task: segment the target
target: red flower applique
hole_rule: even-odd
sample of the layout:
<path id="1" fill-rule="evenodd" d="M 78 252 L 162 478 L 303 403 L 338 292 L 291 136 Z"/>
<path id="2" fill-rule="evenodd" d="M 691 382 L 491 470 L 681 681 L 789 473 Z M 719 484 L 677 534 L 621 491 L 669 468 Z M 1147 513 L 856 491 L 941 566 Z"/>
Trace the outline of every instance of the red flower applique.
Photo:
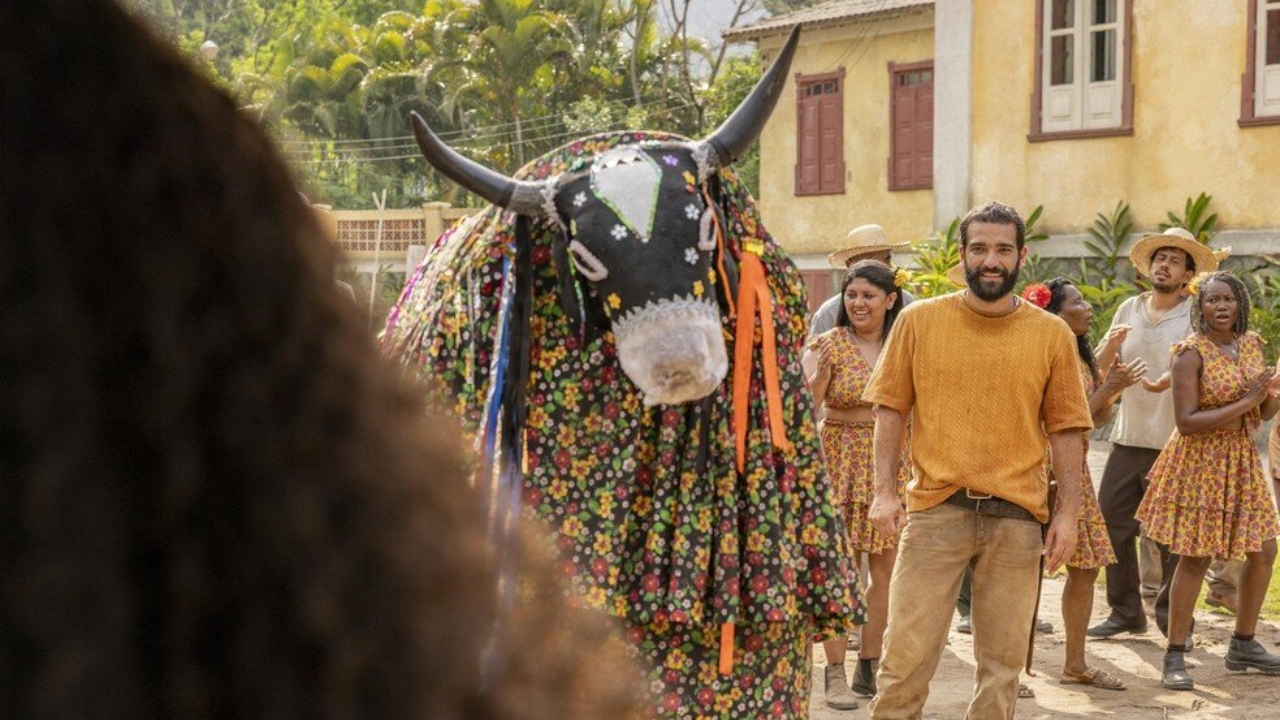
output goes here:
<path id="1" fill-rule="evenodd" d="M 1022 294 L 1022 298 L 1042 309 L 1046 309 L 1050 302 L 1052 294 L 1049 288 L 1045 284 L 1037 283 L 1025 287 Z"/>

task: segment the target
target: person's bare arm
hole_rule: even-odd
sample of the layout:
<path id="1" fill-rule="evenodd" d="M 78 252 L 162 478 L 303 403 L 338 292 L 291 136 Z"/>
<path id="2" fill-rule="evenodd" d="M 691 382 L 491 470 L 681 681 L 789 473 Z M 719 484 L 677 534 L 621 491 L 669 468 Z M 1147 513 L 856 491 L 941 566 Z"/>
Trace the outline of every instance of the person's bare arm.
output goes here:
<path id="1" fill-rule="evenodd" d="M 1199 382 L 1203 361 L 1198 351 L 1190 348 L 1174 356 L 1171 373 L 1175 420 L 1178 431 L 1184 436 L 1224 428 L 1240 427 L 1244 415 L 1250 410 L 1263 404 L 1268 398 L 1269 390 L 1275 371 L 1269 368 L 1252 381 L 1247 393 L 1238 400 L 1223 406 L 1211 409 L 1201 408 L 1199 400 Z"/>
<path id="2" fill-rule="evenodd" d="M 889 536 L 896 536 L 905 523 L 906 515 L 898 494 L 898 475 L 905 430 L 905 421 L 901 412 L 879 404 L 876 408 L 876 417 L 873 442 L 875 475 L 873 500 L 867 516 L 880 532 Z"/>
<path id="3" fill-rule="evenodd" d="M 830 364 L 827 360 L 827 345 L 820 340 L 811 343 L 802 356 L 801 363 L 806 380 L 814 399 L 815 407 L 821 408 L 831 380 L 831 371 Z"/>
<path id="4" fill-rule="evenodd" d="M 1078 517 L 1081 500 L 1081 468 L 1084 462 L 1081 429 L 1072 429 L 1050 434 L 1049 439 L 1053 471 L 1057 482 L 1057 498 L 1056 507 L 1051 509 L 1052 519 L 1044 540 L 1045 569 L 1053 573 L 1064 564 L 1074 553 L 1077 541 Z"/>

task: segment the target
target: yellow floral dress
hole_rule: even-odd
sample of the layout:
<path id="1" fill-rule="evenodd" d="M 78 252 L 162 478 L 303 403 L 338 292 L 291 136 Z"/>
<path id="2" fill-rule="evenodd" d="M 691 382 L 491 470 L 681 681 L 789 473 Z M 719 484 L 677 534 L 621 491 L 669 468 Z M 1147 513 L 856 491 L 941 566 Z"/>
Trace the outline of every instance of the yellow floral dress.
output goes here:
<path id="1" fill-rule="evenodd" d="M 881 534 L 867 518 L 874 493 L 874 474 L 873 423 L 823 420 L 821 424 L 821 443 L 834 493 L 833 506 L 843 515 L 848 532 L 849 548 L 854 551 L 877 553 L 896 547 L 898 537 Z M 823 405 L 837 409 L 850 409 L 870 406 L 860 398 L 873 370 L 861 352 L 849 327 L 837 327 L 820 336 L 830 339 L 832 372 Z M 910 475 L 906 443 L 899 465 L 898 491 L 901 498 Z"/>
<path id="2" fill-rule="evenodd" d="M 1217 429 L 1185 436 L 1175 430 L 1150 472 L 1151 483 L 1136 516 L 1145 525 L 1147 535 L 1158 542 L 1169 545 L 1172 552 L 1193 557 L 1215 557 L 1221 559 L 1244 559 L 1246 553 L 1259 551 L 1265 541 L 1280 535 L 1280 520 L 1270 493 L 1253 437 L 1262 422 L 1257 408 L 1245 414 L 1243 429 Z M 1222 348 L 1198 332 L 1173 347 L 1175 355 L 1195 348 L 1202 358 L 1199 399 L 1202 408 L 1222 407 L 1236 401 L 1247 392 L 1250 381 L 1265 369 L 1261 336 L 1251 331 L 1238 338 L 1238 361 L 1232 359 Z"/>
<path id="3" fill-rule="evenodd" d="M 1093 485 L 1087 461 L 1089 446 L 1089 432 L 1080 433 L 1083 449 L 1080 477 L 1081 495 L 1076 549 L 1065 565 L 1082 569 L 1097 569 L 1118 562 L 1109 538 L 1105 522 Z M 1096 391 L 1096 383 L 1087 365 L 1080 362 L 1081 375 L 1087 398 Z"/>

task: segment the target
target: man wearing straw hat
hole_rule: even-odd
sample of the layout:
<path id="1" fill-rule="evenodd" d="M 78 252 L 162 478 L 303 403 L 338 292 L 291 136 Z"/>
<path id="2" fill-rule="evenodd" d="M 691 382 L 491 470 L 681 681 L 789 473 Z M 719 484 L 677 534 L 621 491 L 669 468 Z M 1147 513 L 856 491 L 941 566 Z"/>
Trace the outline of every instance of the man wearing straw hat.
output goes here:
<path id="1" fill-rule="evenodd" d="M 892 249 L 906 247 L 910 241 L 890 242 L 881 226 L 873 224 L 867 224 L 855 228 L 847 234 L 848 245 L 844 248 L 828 255 L 828 263 L 833 269 L 844 270 L 861 260 L 871 259 L 890 264 Z M 815 313 L 810 324 L 808 337 L 812 338 L 835 327 L 843 307 L 841 295 L 837 294 L 823 303 Z M 901 294 L 904 307 L 915 299 L 911 294 L 902 289 Z"/>
<path id="2" fill-rule="evenodd" d="M 1086 632 L 1089 637 L 1102 638 L 1146 631 L 1147 621 L 1142 602 L 1136 542 L 1140 526 L 1134 516 L 1146 490 L 1148 473 L 1175 427 L 1172 398 L 1169 392 L 1170 347 L 1190 334 L 1190 307 L 1184 287 L 1199 272 L 1215 271 L 1219 262 L 1212 249 L 1199 242 L 1188 230 L 1172 227 L 1163 233 L 1145 236 L 1134 245 L 1128 257 L 1139 274 L 1149 280 L 1152 289 L 1123 302 L 1117 310 L 1097 358 L 1100 367 L 1109 368 L 1116 362 L 1128 362 L 1140 357 L 1147 362 L 1149 377 L 1123 391 L 1110 439 L 1113 445 L 1100 484 L 1098 498 L 1118 561 L 1106 568 L 1107 601 L 1110 607 L 1109 617 Z M 1161 546 L 1162 582 L 1155 606 L 1156 623 L 1163 633 L 1167 630 L 1169 585 L 1178 558 Z"/>

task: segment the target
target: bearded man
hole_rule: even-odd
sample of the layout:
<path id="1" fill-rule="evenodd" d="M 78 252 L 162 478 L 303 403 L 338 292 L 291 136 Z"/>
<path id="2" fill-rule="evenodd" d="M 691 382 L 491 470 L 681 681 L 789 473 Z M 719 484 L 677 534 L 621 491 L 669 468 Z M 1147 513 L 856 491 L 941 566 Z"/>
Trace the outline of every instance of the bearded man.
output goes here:
<path id="1" fill-rule="evenodd" d="M 875 448 L 876 486 L 870 517 L 882 533 L 901 533 L 898 559 L 890 585 L 889 620 L 871 713 L 873 720 L 907 720 L 921 717 L 965 569 L 973 564 L 972 626 L 977 667 L 975 692 L 967 714 L 969 718 L 1012 718 L 1037 599 L 1042 565 L 1054 571 L 1070 557 L 1076 545 L 1082 459 L 1080 432 L 1093 427 L 1078 369 L 1076 339 L 1063 320 L 1024 302 L 1012 292 L 1026 254 L 1024 222 L 1012 207 L 990 202 L 967 213 L 959 230 L 968 289 L 916 303 L 903 310 L 892 330 L 863 398 L 876 406 Z M 912 417 L 913 476 L 905 509 L 898 499 L 893 459 L 901 452 L 907 413 Z M 1047 432 L 1061 498 L 1050 521 L 1044 464 Z"/>

